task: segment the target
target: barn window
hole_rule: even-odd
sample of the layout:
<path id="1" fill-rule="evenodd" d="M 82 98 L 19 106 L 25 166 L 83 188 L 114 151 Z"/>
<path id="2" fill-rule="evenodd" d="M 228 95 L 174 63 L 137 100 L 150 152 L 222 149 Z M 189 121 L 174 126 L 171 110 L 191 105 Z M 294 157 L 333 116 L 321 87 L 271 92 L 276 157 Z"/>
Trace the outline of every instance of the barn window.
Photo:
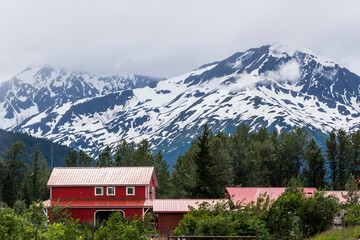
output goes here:
<path id="1" fill-rule="evenodd" d="M 95 187 L 95 196 L 102 196 L 103 194 L 103 187 Z"/>
<path id="2" fill-rule="evenodd" d="M 115 195 L 115 187 L 107 187 L 107 195 Z"/>
<path id="3" fill-rule="evenodd" d="M 133 187 L 126 187 L 126 195 L 135 195 L 135 188 Z"/>

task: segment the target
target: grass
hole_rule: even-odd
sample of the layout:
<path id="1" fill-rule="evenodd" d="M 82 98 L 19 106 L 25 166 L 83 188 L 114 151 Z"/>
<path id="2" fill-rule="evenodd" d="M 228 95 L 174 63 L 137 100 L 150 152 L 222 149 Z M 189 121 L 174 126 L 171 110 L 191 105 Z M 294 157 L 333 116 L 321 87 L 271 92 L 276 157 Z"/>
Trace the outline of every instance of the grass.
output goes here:
<path id="1" fill-rule="evenodd" d="M 358 237 L 360 234 L 360 226 L 355 226 L 357 227 L 348 227 L 344 229 L 340 230 L 336 230 L 334 229 L 320 234 L 310 239 L 315 240 L 352 240 L 352 239 L 356 240 L 360 239 Z"/>

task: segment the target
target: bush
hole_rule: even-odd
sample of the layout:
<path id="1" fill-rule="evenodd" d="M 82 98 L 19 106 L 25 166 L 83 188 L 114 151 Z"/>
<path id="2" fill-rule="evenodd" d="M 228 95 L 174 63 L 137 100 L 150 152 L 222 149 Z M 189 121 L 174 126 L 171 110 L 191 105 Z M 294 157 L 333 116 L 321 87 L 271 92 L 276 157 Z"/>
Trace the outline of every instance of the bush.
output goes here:
<path id="1" fill-rule="evenodd" d="M 219 202 L 215 204 L 205 202 L 198 205 L 198 209 L 191 208 L 190 212 L 184 216 L 183 220 L 179 224 L 178 228 L 174 229 L 174 235 L 183 235 L 206 236 L 233 236 L 242 235 L 253 236 L 256 234 L 256 230 L 258 227 L 260 239 L 271 239 L 270 235 L 265 227 L 265 223 L 255 215 L 254 207 L 255 205 L 236 211 L 231 211 L 228 202 Z"/>
<path id="2" fill-rule="evenodd" d="M 99 227 L 95 234 L 95 239 L 103 239 L 101 240 L 110 239 L 108 240 L 117 239 L 146 239 L 146 230 L 150 227 L 149 215 L 145 216 L 146 217 L 140 218 L 135 217 L 132 219 L 124 219 L 122 212 L 119 211 L 112 214 L 108 220 Z"/>
<path id="3" fill-rule="evenodd" d="M 7 207 L 3 207 L 5 208 L 0 209 L 0 240 L 17 239 L 30 239 L 34 237 L 35 236 L 35 232 L 36 230 L 32 227 L 30 222 L 25 218 L 16 214 L 13 209 Z"/>

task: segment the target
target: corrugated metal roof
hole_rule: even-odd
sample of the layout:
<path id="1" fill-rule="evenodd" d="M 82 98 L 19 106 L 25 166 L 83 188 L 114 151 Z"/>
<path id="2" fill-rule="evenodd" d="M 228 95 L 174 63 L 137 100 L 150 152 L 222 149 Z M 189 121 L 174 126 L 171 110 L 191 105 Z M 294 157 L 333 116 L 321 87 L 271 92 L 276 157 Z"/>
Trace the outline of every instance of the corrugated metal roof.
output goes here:
<path id="1" fill-rule="evenodd" d="M 325 197 L 326 196 L 332 195 L 338 198 L 340 203 L 346 203 L 346 200 L 343 196 L 343 195 L 347 195 L 348 192 L 346 191 L 326 191 L 325 193 Z"/>
<path id="2" fill-rule="evenodd" d="M 284 193 L 286 188 L 276 187 L 269 187 L 265 188 L 261 187 L 230 187 L 226 188 L 226 190 L 229 195 L 230 198 L 233 202 L 235 204 L 242 202 L 242 205 L 245 205 L 252 202 L 253 200 L 255 203 L 260 195 L 262 195 L 266 193 L 268 197 L 269 195 L 270 200 L 275 200 L 283 193 Z M 304 188 L 304 192 L 309 196 L 315 192 L 317 188 Z"/>
<path id="3" fill-rule="evenodd" d="M 221 200 L 219 199 L 154 199 L 153 202 L 153 212 L 156 213 L 162 213 L 160 212 L 167 213 L 185 213 L 189 212 L 189 206 L 191 206 L 198 209 L 198 205 L 203 202 L 214 203 L 218 202 Z"/>
<path id="4" fill-rule="evenodd" d="M 57 167 L 59 168 L 54 168 L 48 181 L 47 186 L 107 186 L 115 185 L 119 186 L 124 185 L 148 185 L 154 176 L 155 186 L 157 186 L 157 182 L 155 174 L 154 167 Z"/>
<path id="5" fill-rule="evenodd" d="M 151 199 L 139 199 L 133 200 L 135 199 L 128 200 L 124 199 L 116 200 L 108 200 L 110 199 L 104 200 L 101 199 L 97 200 L 59 200 L 59 205 L 63 206 L 64 207 L 68 206 L 72 208 L 107 208 L 116 207 L 121 208 L 121 207 L 125 208 L 134 207 L 152 207 L 153 205 L 153 200 Z M 57 204 L 57 200 L 47 200 L 43 202 L 43 203 L 46 208 L 50 208 L 51 204 L 55 205 Z"/>

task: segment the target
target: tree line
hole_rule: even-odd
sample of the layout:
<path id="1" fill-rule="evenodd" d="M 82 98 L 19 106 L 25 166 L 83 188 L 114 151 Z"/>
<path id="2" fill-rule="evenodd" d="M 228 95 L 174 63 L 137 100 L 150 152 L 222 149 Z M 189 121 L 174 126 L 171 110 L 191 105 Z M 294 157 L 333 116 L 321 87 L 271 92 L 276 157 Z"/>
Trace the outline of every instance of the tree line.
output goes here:
<path id="1" fill-rule="evenodd" d="M 324 152 L 321 148 L 305 129 L 298 127 L 289 132 L 278 132 L 274 130 L 270 133 L 266 127 L 252 133 L 247 125 L 243 124 L 236 128 L 235 132 L 231 135 L 220 132 L 213 134 L 205 124 L 202 134 L 198 136 L 185 153 L 180 155 L 173 166 L 171 174 L 170 195 L 176 198 L 222 198 L 225 187 L 235 186 L 250 187 L 284 187 L 288 181 L 293 178 L 301 181 L 303 186 L 335 190 L 345 189 L 345 184 L 350 175 L 360 177 L 360 131 L 347 134 L 343 129 L 333 130 L 326 141 L 327 148 Z"/>
<path id="2" fill-rule="evenodd" d="M 205 123 L 202 133 L 197 136 L 185 153 L 179 155 L 170 172 L 169 165 L 164 159 L 161 150 L 154 154 L 151 149 L 151 144 L 145 139 L 138 144 L 121 139 L 113 150 L 107 145 L 95 161 L 83 151 L 70 150 L 64 162 L 66 166 L 72 167 L 99 166 L 154 166 L 159 184 L 156 198 L 221 198 L 226 187 L 236 186 L 251 187 L 282 187 L 292 178 L 300 180 L 305 187 L 327 188 L 333 190 L 345 189 L 345 184 L 350 175 L 360 177 L 360 131 L 347 133 L 342 129 L 332 131 L 326 141 L 326 151 L 322 149 L 304 128 L 295 128 L 289 132 L 268 131 L 266 127 L 254 132 L 245 124 L 238 126 L 232 135 L 219 132 L 214 135 Z M 33 200 L 44 200 L 48 198 L 48 190 L 45 186 L 50 173 L 44 157 L 37 147 L 30 155 L 23 150 L 27 147 L 23 142 L 19 141 L 12 144 L 10 149 L 6 149 L 4 159 L 0 159 L 0 200 L 10 206 L 14 204 L 16 200 L 25 200 L 28 206 Z M 31 165 L 25 164 L 25 159 L 30 159 Z"/>
<path id="3" fill-rule="evenodd" d="M 49 193 L 46 185 L 50 172 L 45 159 L 37 146 L 30 156 L 25 152 L 26 145 L 20 141 L 11 144 L 11 148 L 5 151 L 5 162 L 0 156 L 0 203 L 2 202 L 9 206 L 13 206 L 17 200 L 22 200 L 29 206 L 34 201 L 43 200 L 48 199 Z M 30 158 L 31 165 L 26 164 L 24 160 Z"/>

